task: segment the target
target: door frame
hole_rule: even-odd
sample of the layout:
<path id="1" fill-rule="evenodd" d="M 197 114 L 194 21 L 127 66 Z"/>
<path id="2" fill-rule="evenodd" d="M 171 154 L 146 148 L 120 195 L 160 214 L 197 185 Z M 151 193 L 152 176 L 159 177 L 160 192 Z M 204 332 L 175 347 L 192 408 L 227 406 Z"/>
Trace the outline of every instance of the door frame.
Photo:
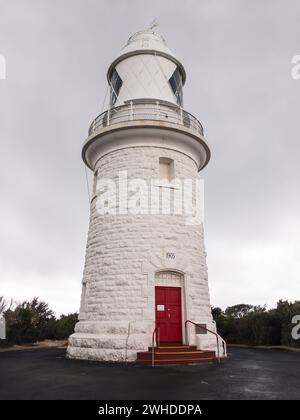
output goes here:
<path id="1" fill-rule="evenodd" d="M 155 286 L 162 287 L 176 287 L 181 289 L 181 313 L 182 327 L 181 325 L 182 331 L 182 344 L 186 344 L 185 329 L 185 322 L 187 319 L 187 311 L 186 286 L 186 277 L 184 273 L 178 270 L 174 269 L 163 269 L 155 271 L 154 294 L 154 321 L 156 321 L 156 313 L 155 290 Z M 173 274 L 177 275 L 177 280 L 172 280 L 159 278 L 161 277 L 159 276 L 164 274 Z"/>

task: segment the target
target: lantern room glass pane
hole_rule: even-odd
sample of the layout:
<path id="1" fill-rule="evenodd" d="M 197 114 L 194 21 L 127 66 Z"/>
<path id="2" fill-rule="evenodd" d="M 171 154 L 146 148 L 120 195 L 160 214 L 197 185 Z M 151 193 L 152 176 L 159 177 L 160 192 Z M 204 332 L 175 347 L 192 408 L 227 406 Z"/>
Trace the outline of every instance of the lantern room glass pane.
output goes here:
<path id="1" fill-rule="evenodd" d="M 169 80 L 170 85 L 173 92 L 176 98 L 177 103 L 179 106 L 183 106 L 183 102 L 182 83 L 182 77 L 178 66 Z"/>
<path id="2" fill-rule="evenodd" d="M 110 83 L 110 105 L 112 106 L 114 105 L 116 101 L 123 82 L 118 73 L 116 70 L 117 69 L 114 69 L 112 75 Z"/>

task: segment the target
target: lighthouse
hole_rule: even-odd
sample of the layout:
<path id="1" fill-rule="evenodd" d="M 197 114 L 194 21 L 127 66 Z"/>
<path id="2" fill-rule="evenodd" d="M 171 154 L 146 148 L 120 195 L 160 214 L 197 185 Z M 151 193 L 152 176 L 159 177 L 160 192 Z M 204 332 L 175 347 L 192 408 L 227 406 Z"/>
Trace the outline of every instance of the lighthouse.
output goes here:
<path id="1" fill-rule="evenodd" d="M 124 47 L 108 68 L 109 106 L 91 124 L 82 149 L 82 157 L 85 164 L 93 173 L 93 192 L 90 205 L 90 219 L 83 277 L 79 320 L 69 340 L 67 355 L 71 358 L 118 362 L 143 360 L 146 364 L 163 353 L 162 362 L 170 357 L 179 363 L 189 351 L 199 360 L 202 353 L 208 358 L 225 355 L 223 340 L 218 335 L 211 313 L 202 216 L 203 199 L 199 172 L 206 166 L 210 158 L 210 152 L 200 121 L 183 107 L 183 95 L 186 73 L 184 66 L 168 47 L 160 34 L 149 28 L 132 35 Z"/>

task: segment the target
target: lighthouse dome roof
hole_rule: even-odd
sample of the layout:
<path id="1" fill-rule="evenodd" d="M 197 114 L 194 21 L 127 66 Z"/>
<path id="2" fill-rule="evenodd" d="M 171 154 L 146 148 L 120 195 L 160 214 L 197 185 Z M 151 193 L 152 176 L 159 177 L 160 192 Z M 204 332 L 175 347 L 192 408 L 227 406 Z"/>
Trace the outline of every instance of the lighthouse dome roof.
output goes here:
<path id="1" fill-rule="evenodd" d="M 165 53 L 175 58 L 175 56 L 169 48 L 167 47 L 165 39 L 158 33 L 150 29 L 139 31 L 135 33 L 129 38 L 127 43 L 122 50 L 122 53 L 138 50 L 151 50 Z"/>
<path id="2" fill-rule="evenodd" d="M 151 29 L 146 29 L 137 32 L 130 36 L 125 46 L 122 48 L 121 53 L 113 62 L 110 66 L 108 70 L 108 80 L 110 80 L 112 72 L 116 65 L 121 61 L 131 56 L 141 54 L 152 54 L 164 57 L 174 62 L 180 69 L 183 85 L 186 78 L 186 74 L 183 66 L 180 61 L 176 58 L 175 54 L 169 49 L 164 38 L 160 34 L 156 32 Z"/>

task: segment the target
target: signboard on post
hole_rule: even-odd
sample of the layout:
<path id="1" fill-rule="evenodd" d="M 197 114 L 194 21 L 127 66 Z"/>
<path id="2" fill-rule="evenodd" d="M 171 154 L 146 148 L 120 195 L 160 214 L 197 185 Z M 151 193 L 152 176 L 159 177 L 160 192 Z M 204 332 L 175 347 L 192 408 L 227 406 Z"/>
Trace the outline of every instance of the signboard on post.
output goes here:
<path id="1" fill-rule="evenodd" d="M 6 324 L 4 316 L 0 315 L 0 339 L 6 339 Z"/>

